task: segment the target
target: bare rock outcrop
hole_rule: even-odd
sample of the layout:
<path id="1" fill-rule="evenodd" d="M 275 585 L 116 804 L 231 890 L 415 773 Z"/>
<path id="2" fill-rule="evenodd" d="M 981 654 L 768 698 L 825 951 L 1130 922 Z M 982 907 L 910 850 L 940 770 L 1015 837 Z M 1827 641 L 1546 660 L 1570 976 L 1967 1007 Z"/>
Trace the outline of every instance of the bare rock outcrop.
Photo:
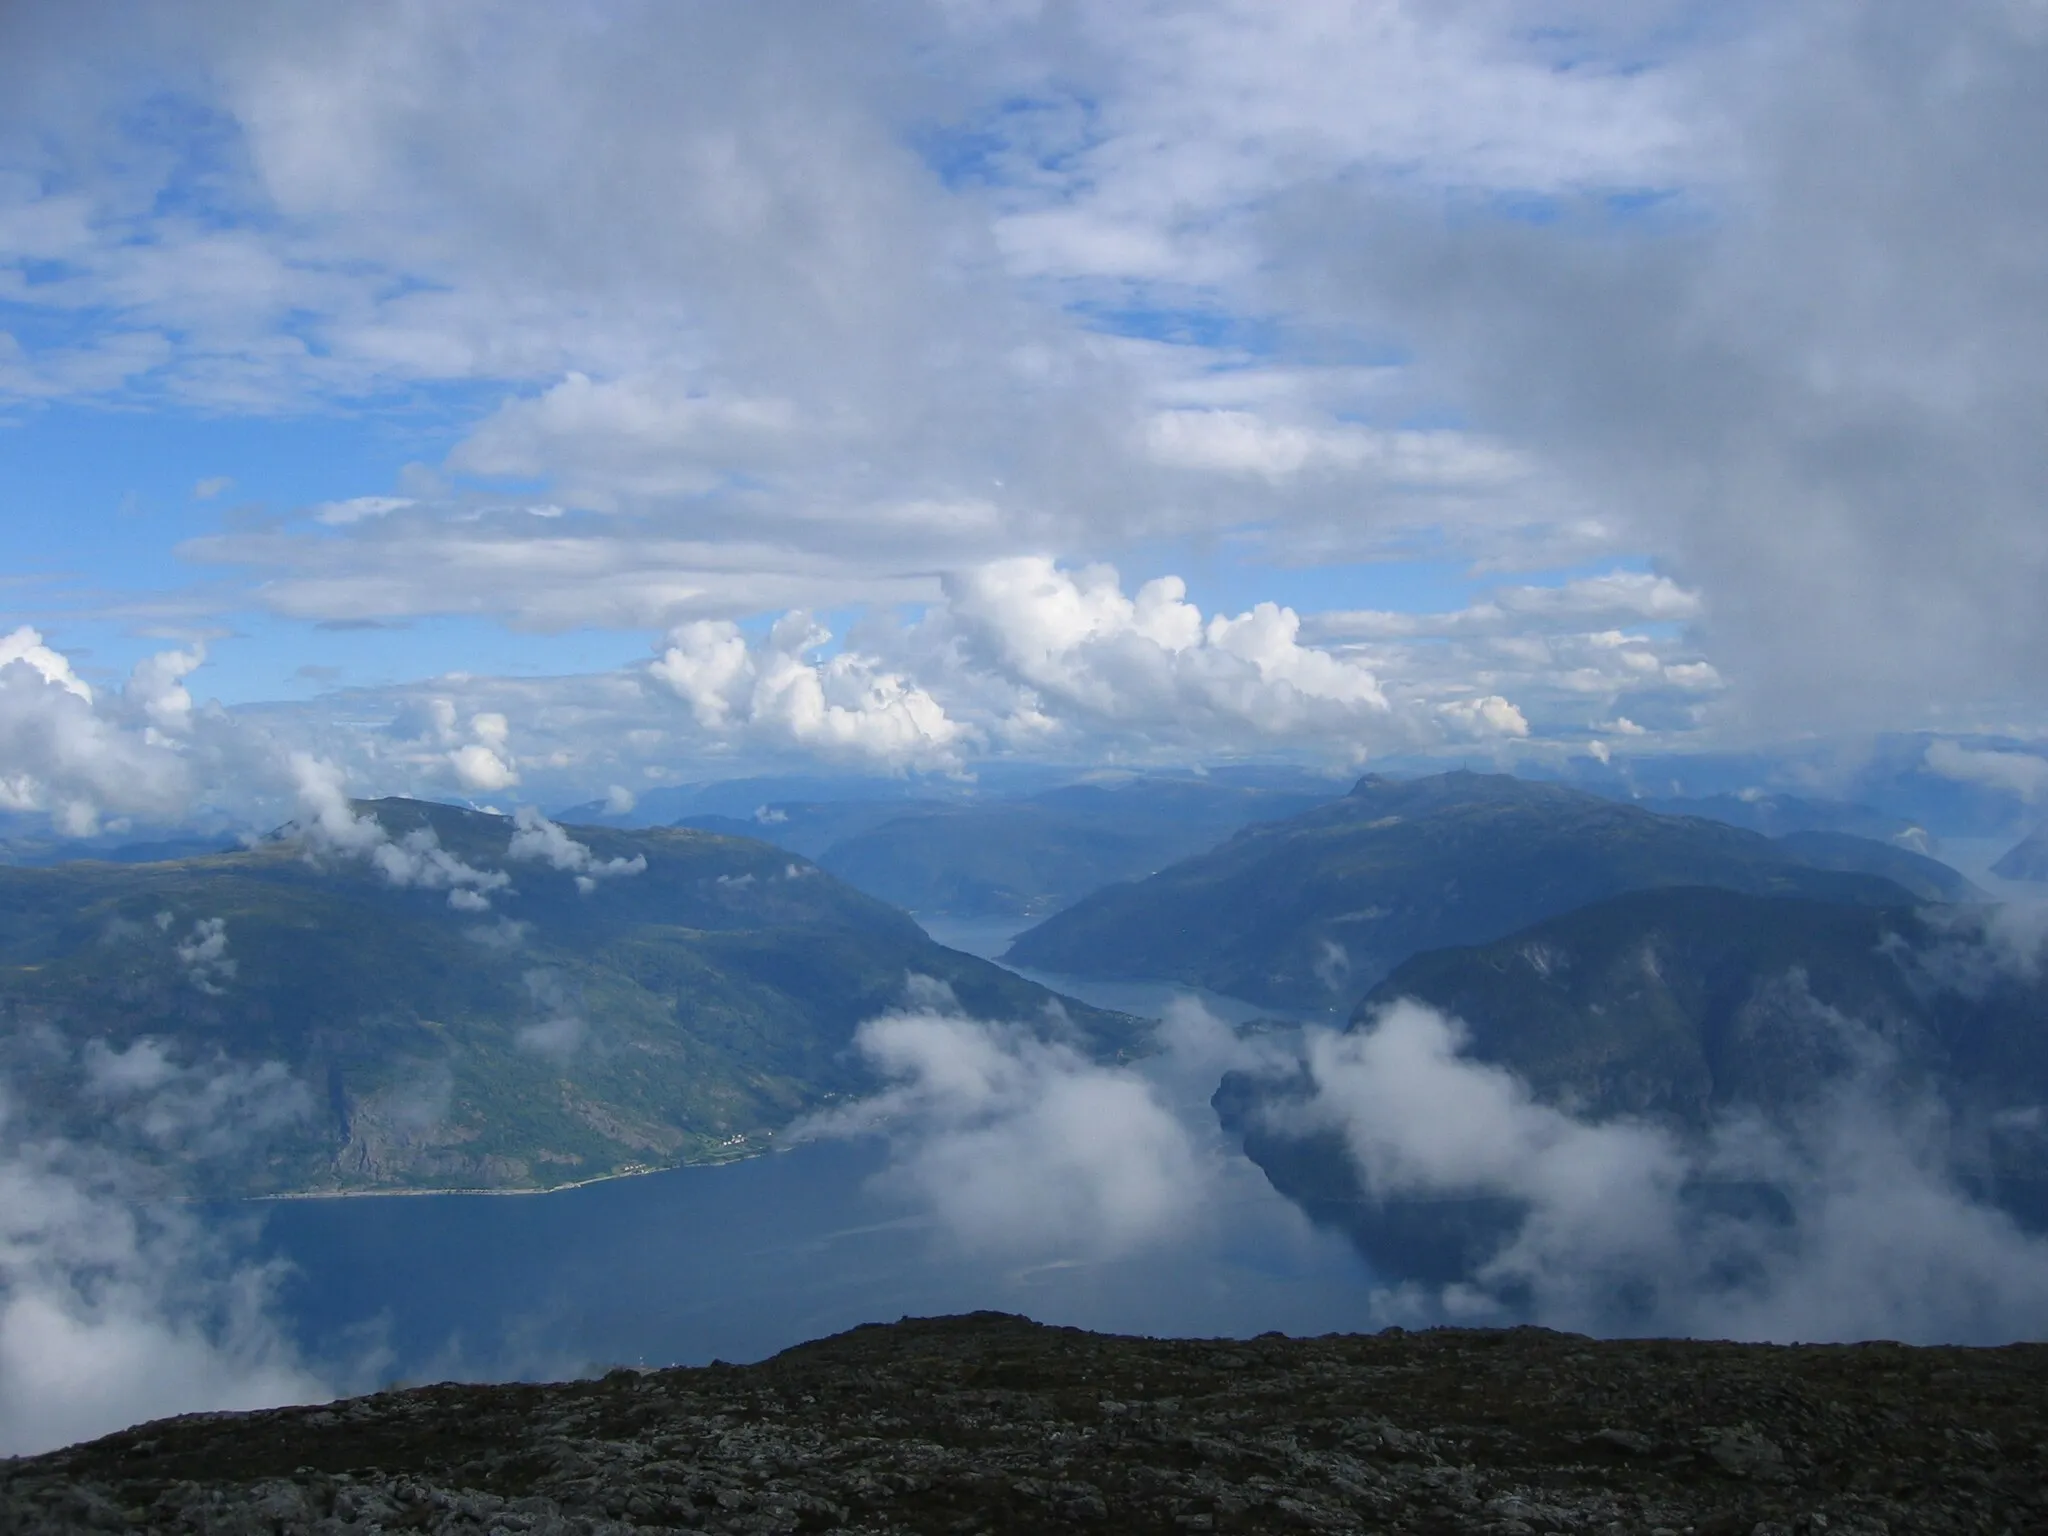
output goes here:
<path id="1" fill-rule="evenodd" d="M 1668 1341 L 1601 1341 L 1531 1329 L 1203 1341 L 1111 1337 L 979 1314 L 861 1328 L 750 1366 L 636 1372 L 558 1385 L 434 1386 L 315 1407 L 167 1420 L 49 1455 L 0 1464 L 0 1528 L 12 1532 L 368 1533 L 885 1532 L 1662 1532 L 1674 1536 L 1786 1536 L 1803 1533 L 2048 1531 L 2048 1346 L 1917 1349 L 1889 1344 L 1779 1347 Z"/>

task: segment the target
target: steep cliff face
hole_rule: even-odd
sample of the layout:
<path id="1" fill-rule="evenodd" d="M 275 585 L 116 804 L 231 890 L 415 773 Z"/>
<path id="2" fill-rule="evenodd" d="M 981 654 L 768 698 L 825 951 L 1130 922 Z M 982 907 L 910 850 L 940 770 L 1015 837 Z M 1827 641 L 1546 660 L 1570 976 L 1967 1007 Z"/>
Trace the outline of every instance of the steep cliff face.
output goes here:
<path id="1" fill-rule="evenodd" d="M 318 1407 L 165 1421 L 43 1457 L 0 1465 L 0 1527 L 26 1536 L 96 1530 L 195 1533 L 574 1532 L 1369 1531 L 1691 1531 L 1695 1536 L 2037 1530 L 2048 1517 L 2048 1348 L 1775 1347 L 1662 1341 L 1604 1342 L 1534 1329 L 1199 1341 L 1116 1338 L 983 1314 L 859 1329 L 751 1366 L 631 1373 L 554 1386 L 440 1386 Z"/>

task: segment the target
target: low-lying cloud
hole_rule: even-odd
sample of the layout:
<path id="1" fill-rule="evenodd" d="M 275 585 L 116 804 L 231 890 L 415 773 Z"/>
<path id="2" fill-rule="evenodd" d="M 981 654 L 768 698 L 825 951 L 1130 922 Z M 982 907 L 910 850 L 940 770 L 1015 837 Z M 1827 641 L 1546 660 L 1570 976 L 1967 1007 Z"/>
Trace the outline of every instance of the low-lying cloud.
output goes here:
<path id="1" fill-rule="evenodd" d="M 1208 1175 L 1203 1138 L 1180 1117 L 1157 1085 L 1129 1068 L 1092 1062 L 1056 1025 L 998 1023 L 966 1017 L 943 986 L 919 977 L 908 1006 L 862 1024 L 854 1042 L 862 1057 L 890 1086 L 850 1106 L 809 1120 L 795 1130 L 796 1140 L 879 1132 L 894 1154 L 885 1180 L 934 1212 L 952 1239 L 969 1250 L 1008 1256 L 1106 1256 L 1138 1249 L 1180 1233 L 1198 1216 Z"/>
<path id="2" fill-rule="evenodd" d="M 138 1133 L 145 1142 L 169 1153 L 215 1159 L 246 1153 L 253 1141 L 312 1117 L 317 1109 L 311 1090 L 279 1061 L 238 1062 L 217 1054 L 210 1061 L 180 1064 L 164 1041 L 144 1036 L 118 1051 L 95 1039 L 82 1051 L 83 1089 L 89 1100 L 114 1123 Z"/>
<path id="3" fill-rule="evenodd" d="M 275 1266 L 241 1261 L 186 1208 L 135 1201 L 127 1167 L 104 1153 L 60 1141 L 27 1138 L 0 1096 L 0 1454 L 27 1454 L 103 1434 L 142 1420 L 193 1411 L 245 1409 L 326 1399 L 334 1390 L 298 1353 L 277 1322 L 273 1300 L 283 1273 Z M 127 1079 L 133 1081 L 141 1059 L 129 1057 Z"/>
<path id="4" fill-rule="evenodd" d="M 1366 1196 L 1384 1202 L 1499 1199 L 1519 1212 L 1504 1237 L 1468 1278 L 1430 1297 L 1410 1288 L 1407 1302 L 1470 1321 L 1532 1320 L 1572 1329 L 1778 1339 L 1898 1338 L 1913 1341 L 1997 1342 L 2036 1334 L 2048 1321 L 2048 1244 L 1965 1192 L 1951 1164 L 1946 1120 L 1936 1104 L 1900 1099 L 1876 1047 L 1866 1040 L 1858 1068 L 1824 1087 L 1793 1116 L 1733 1113 L 1696 1138 L 1642 1119 L 1593 1120 L 1538 1100 L 1512 1072 L 1467 1056 L 1461 1026 L 1435 1010 L 1404 1000 L 1353 1033 L 1309 1032 L 1303 1044 L 1310 1094 L 1281 1112 L 1281 1128 L 1339 1132 Z M 1715 1190 L 1749 1194 L 1739 1205 L 1710 1197 Z"/>
<path id="5" fill-rule="evenodd" d="M 1094 1061 L 1057 1028 L 969 1019 L 937 992 L 861 1026 L 856 1047 L 888 1087 L 799 1128 L 798 1139 L 878 1133 L 891 1149 L 885 1183 L 926 1209 L 953 1243 L 972 1251 L 1040 1262 L 1168 1250 L 1211 1222 L 1225 1164 L 1208 1098 L 1225 1071 L 1247 1070 L 1296 1087 L 1267 1101 L 1268 1130 L 1337 1143 L 1369 1202 L 1474 1202 L 1506 1216 L 1467 1273 L 1448 1285 L 1405 1280 L 1385 1253 L 1380 1286 L 1360 1296 L 1359 1324 L 1528 1321 L 1589 1332 L 1812 1340 L 1886 1337 L 1914 1341 L 1999 1342 L 2048 1328 L 2048 1244 L 1966 1190 L 1954 1164 L 1951 1125 L 1936 1103 L 1902 1095 L 1873 1039 L 1850 1041 L 1857 1068 L 1820 1091 L 1790 1120 L 1741 1111 L 1694 1136 L 1648 1120 L 1592 1118 L 1541 1100 L 1511 1071 L 1470 1057 L 1458 1022 L 1412 1001 L 1395 1004 L 1357 1032 L 1234 1033 L 1191 1003 L 1178 1004 L 1143 1063 Z"/>
<path id="6" fill-rule="evenodd" d="M 644 873 L 648 866 L 644 853 L 625 858 L 599 859 L 587 845 L 574 840 L 565 829 L 531 806 L 522 806 L 514 813 L 515 828 L 507 850 L 509 859 L 545 862 L 553 868 L 573 874 L 578 891 L 586 895 L 594 891 L 599 880 Z"/>
<path id="7" fill-rule="evenodd" d="M 510 877 L 504 871 L 477 869 L 442 847 L 432 827 L 419 827 L 396 839 L 372 816 L 356 814 L 348 799 L 340 769 L 307 753 L 294 753 L 290 759 L 304 816 L 302 833 L 312 848 L 365 858 L 392 886 L 447 890 L 449 905 L 459 911 L 488 911 L 490 893 L 510 885 Z"/>

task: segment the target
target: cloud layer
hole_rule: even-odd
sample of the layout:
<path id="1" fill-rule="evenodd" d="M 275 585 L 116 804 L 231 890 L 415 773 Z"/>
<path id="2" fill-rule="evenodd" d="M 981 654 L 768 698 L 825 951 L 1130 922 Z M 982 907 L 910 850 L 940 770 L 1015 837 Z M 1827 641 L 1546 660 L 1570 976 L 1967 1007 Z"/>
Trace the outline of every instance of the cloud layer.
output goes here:
<path id="1" fill-rule="evenodd" d="M 1522 1212 L 1504 1241 L 1466 1282 L 1448 1288 L 1436 1302 L 1450 1314 L 1486 1322 L 1522 1313 L 1561 1328 L 1784 1340 L 1894 1338 L 1916 1342 L 1999 1342 L 2035 1334 L 2048 1318 L 2048 1239 L 2024 1234 L 2008 1217 L 1966 1195 L 1952 1168 L 1945 1120 L 1932 1105 L 1902 1109 L 1874 1069 L 1831 1084 L 1797 1119 L 1775 1123 L 1753 1114 L 1730 1115 L 1699 1143 L 1647 1122 L 1587 1120 L 1536 1100 L 1510 1072 L 1465 1057 L 1458 1024 L 1416 1003 L 1398 1003 L 1356 1034 L 1311 1033 L 1305 1058 L 1313 1089 L 1300 1126 L 1339 1130 L 1369 1196 L 1386 1200 L 1488 1197 L 1509 1201 Z M 1738 1212 L 1698 1198 L 1711 1185 L 1774 1188 L 1785 1202 Z"/>
<path id="2" fill-rule="evenodd" d="M 1207 1096 L 1228 1069 L 1297 1078 L 1306 1091 L 1269 1108 L 1273 1128 L 1298 1137 L 1336 1132 L 1369 1199 L 1495 1201 L 1511 1215 L 1491 1249 L 1462 1280 L 1437 1287 L 1390 1278 L 1360 1299 L 1360 1322 L 1538 1323 L 1583 1331 L 1793 1340 L 1888 1338 L 1925 1342 L 2003 1342 L 2048 1325 L 2048 1244 L 1966 1193 L 1954 1170 L 1948 1124 L 1935 1106 L 1900 1098 L 1874 1055 L 1787 1121 L 1732 1113 L 1699 1139 L 1648 1122 L 1591 1120 L 1538 1100 L 1510 1072 L 1469 1058 L 1458 1023 L 1412 1002 L 1396 1003 L 1360 1032 L 1238 1036 L 1187 1002 L 1170 1014 L 1155 1058 L 1132 1066 L 1093 1063 L 1049 1026 L 998 1025 L 963 1017 L 948 997 L 928 996 L 862 1027 L 858 1047 L 889 1088 L 809 1125 L 805 1135 L 883 1134 L 892 1151 L 887 1183 L 935 1217 L 951 1243 L 1021 1262 L 1173 1250 L 1208 1222 L 1227 1171 Z M 1717 1201 L 1715 1189 L 1775 1193 Z"/>
<path id="3" fill-rule="evenodd" d="M 616 6 L 588 25 L 492 0 L 261 17 L 224 0 L 152 22 L 97 4 L 9 8 L 0 116 L 0 397 L 200 408 L 248 416 L 369 405 L 431 416 L 443 438 L 394 484 L 338 484 L 305 506 L 222 520 L 183 549 L 248 602 L 302 621 L 365 623 L 456 613 L 544 631 L 600 624 L 668 634 L 685 658 L 733 639 L 686 628 L 865 604 L 971 604 L 978 573 L 1050 556 L 1064 571 L 1170 569 L 1191 549 L 1274 566 L 1403 557 L 1569 573 L 1622 557 L 1687 600 L 1620 593 L 1647 622 L 1695 625 L 1734 718 L 1778 726 L 1958 723 L 2039 709 L 2041 280 L 2048 183 L 2004 147 L 2038 139 L 2048 40 L 2029 4 L 1814 1 L 1714 18 L 1675 4 L 1139 4 L 1100 14 L 1029 5 L 932 3 L 819 17 L 774 5 Z M 943 765 L 956 752 L 918 674 L 805 660 L 801 635 L 761 649 L 727 706 L 762 737 Z M 441 748 L 470 792 L 499 792 L 519 770 L 480 725 Z M 1544 640 L 1543 612 L 1495 600 L 1444 641 Z M 1262 621 L 1195 646 L 1272 670 L 1313 626 L 1292 638 Z M 1226 661 L 1176 662 L 1172 687 L 1214 703 Z M 1345 658 L 1396 695 L 1379 656 Z M 1365 623 L 1358 644 L 1416 639 Z"/>

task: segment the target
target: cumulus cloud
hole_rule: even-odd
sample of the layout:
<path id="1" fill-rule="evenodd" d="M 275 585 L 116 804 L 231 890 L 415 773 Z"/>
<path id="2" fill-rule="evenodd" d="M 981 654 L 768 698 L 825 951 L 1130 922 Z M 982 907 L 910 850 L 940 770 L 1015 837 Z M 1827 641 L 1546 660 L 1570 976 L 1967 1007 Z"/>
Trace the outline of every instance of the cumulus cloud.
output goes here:
<path id="1" fill-rule="evenodd" d="M 801 614 L 790 614 L 756 642 L 729 621 L 697 621 L 676 630 L 649 675 L 687 704 L 701 739 L 734 748 L 799 750 L 872 768 L 956 769 L 972 755 L 1195 754 L 1281 748 L 1353 762 L 1367 751 L 1526 737 L 1531 726 L 1512 699 L 1464 675 L 1407 687 L 1398 707 L 1375 669 L 1359 655 L 1305 642 L 1301 615 L 1283 605 L 1262 602 L 1244 613 L 1203 613 L 1177 575 L 1154 578 L 1128 593 L 1114 567 L 1074 567 L 1031 555 L 948 572 L 943 598 L 908 625 L 857 625 L 842 649 L 812 661 L 834 637 Z"/>
<path id="2" fill-rule="evenodd" d="M 1945 1121 L 1936 1108 L 1902 1109 L 1876 1046 L 1858 1038 L 1859 1065 L 1791 1115 L 1731 1114 L 1700 1138 L 1634 1119 L 1593 1120 L 1539 1100 L 1508 1070 L 1469 1058 L 1458 1023 L 1414 1002 L 1395 1003 L 1354 1033 L 1308 1032 L 1303 1042 L 1308 1096 L 1276 1114 L 1279 1128 L 1336 1130 L 1370 1200 L 1501 1200 L 1516 1213 L 1489 1256 L 1432 1300 L 1444 1315 L 1485 1322 L 1521 1316 L 1572 1329 L 1785 1339 L 1898 1338 L 1917 1341 L 1998 1342 L 2034 1334 L 2048 1321 L 2048 1244 L 1964 1192 L 1950 1166 Z M 1740 1212 L 1700 1196 L 1711 1187 L 1768 1188 L 1780 1198 Z"/>
<path id="3" fill-rule="evenodd" d="M 387 734 L 404 744 L 399 753 L 400 760 L 417 769 L 444 771 L 464 790 L 476 793 L 494 793 L 518 784 L 520 776 L 509 748 L 510 722 L 506 713 L 492 710 L 473 710 L 465 727 L 454 701 L 442 694 L 410 700 L 393 718 Z"/>
<path id="4" fill-rule="evenodd" d="M 1203 617 L 1177 576 L 1157 577 L 1126 597 L 1116 570 L 1102 565 L 1067 570 L 1046 557 L 1019 557 L 964 570 L 948 579 L 948 614 L 966 642 L 987 654 L 1022 682 L 1068 705 L 1108 718 L 1171 710 L 1184 700 L 1276 730 L 1321 707 L 1359 716 L 1386 707 L 1378 682 L 1365 668 L 1299 643 L 1300 617 L 1291 609 L 1265 602 L 1242 615 Z"/>
<path id="5" fill-rule="evenodd" d="M 29 1454 L 113 1431 L 141 1420 L 197 1411 L 246 1409 L 327 1399 L 334 1391 L 299 1355 L 277 1324 L 273 1302 L 282 1274 L 275 1268 L 241 1262 L 184 1207 L 137 1203 L 117 1162 L 60 1142 L 24 1140 L 0 1107 L 0 1454 Z M 102 1075 L 110 1093 L 131 1092 L 145 1079 L 163 1087 L 168 1062 L 131 1055 L 107 1059 Z"/>
<path id="6" fill-rule="evenodd" d="M 844 650 L 815 663 L 807 658 L 833 637 L 804 613 L 791 613 L 775 624 L 761 644 L 751 645 L 729 621 L 696 621 L 674 630 L 664 653 L 650 668 L 651 675 L 687 703 L 703 729 L 777 747 L 794 747 L 834 760 L 887 769 L 957 767 L 971 734 L 928 693 L 865 655 Z"/>
<path id="7" fill-rule="evenodd" d="M 160 652 L 137 663 L 124 690 L 124 698 L 132 711 L 147 723 L 145 735 L 152 743 L 161 743 L 165 737 L 188 737 L 193 727 L 194 701 L 182 681 L 205 662 L 205 648 L 196 645 L 189 650 Z"/>
<path id="8" fill-rule="evenodd" d="M 189 734 L 193 704 L 179 680 L 200 663 L 198 651 L 164 653 L 138 663 L 122 696 L 103 699 L 76 675 L 68 659 L 45 644 L 39 632 L 23 626 L 0 640 L 0 808 L 47 812 L 66 834 L 89 837 L 108 817 L 137 816 L 158 822 L 174 820 L 189 805 L 196 787 L 191 755 L 178 738 Z"/>
<path id="9" fill-rule="evenodd" d="M 1481 698 L 1449 701 L 1436 707 L 1438 715 L 1455 728 L 1458 734 L 1482 740 L 1510 737 L 1526 737 L 1529 733 L 1529 722 L 1517 707 L 1501 696 L 1489 695 Z"/>
<path id="10" fill-rule="evenodd" d="M 22 626 L 0 640 L 0 668 L 21 662 L 31 669 L 48 684 L 56 686 L 90 704 L 93 697 L 91 688 L 77 677 L 68 659 L 45 644 L 42 635 L 31 627 Z"/>

